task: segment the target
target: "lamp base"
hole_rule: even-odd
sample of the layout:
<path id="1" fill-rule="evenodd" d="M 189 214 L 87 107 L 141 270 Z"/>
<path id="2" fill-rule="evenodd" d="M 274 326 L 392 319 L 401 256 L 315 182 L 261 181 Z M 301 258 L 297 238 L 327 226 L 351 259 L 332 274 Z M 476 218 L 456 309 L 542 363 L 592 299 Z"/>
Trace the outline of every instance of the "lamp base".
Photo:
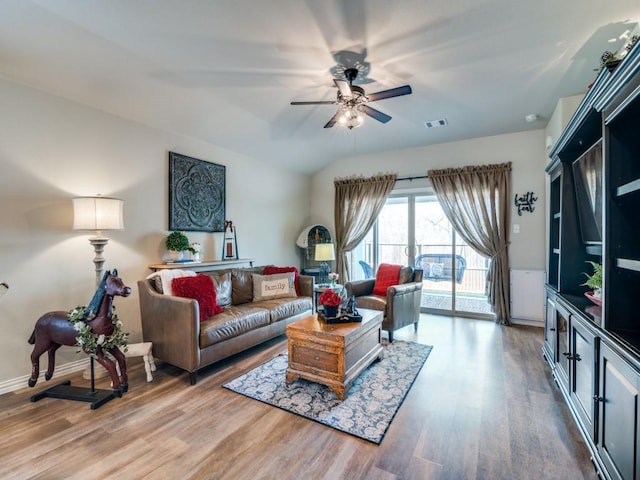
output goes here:
<path id="1" fill-rule="evenodd" d="M 322 285 L 327 285 L 329 282 L 328 276 L 330 272 L 330 268 L 328 263 L 326 262 L 321 262 L 319 266 L 319 284 Z"/>
<path id="2" fill-rule="evenodd" d="M 101 281 L 103 272 L 103 266 L 105 262 L 105 258 L 103 256 L 104 249 L 107 244 L 109 239 L 100 235 L 94 237 L 90 237 L 89 241 L 94 248 L 95 257 L 93 261 L 95 265 L 96 279 L 96 285 L 99 285 Z"/>

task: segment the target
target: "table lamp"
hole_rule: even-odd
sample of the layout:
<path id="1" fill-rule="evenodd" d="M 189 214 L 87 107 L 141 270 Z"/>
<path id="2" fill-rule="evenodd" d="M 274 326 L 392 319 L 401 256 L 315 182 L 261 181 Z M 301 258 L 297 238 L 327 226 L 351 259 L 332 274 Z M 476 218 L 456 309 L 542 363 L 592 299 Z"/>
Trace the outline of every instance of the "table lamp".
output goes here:
<path id="1" fill-rule="evenodd" d="M 321 262 L 319 266 L 319 284 L 324 285 L 328 284 L 328 275 L 330 271 L 329 264 L 326 262 L 335 260 L 334 247 L 334 243 L 323 243 L 315 245 L 315 261 Z"/>

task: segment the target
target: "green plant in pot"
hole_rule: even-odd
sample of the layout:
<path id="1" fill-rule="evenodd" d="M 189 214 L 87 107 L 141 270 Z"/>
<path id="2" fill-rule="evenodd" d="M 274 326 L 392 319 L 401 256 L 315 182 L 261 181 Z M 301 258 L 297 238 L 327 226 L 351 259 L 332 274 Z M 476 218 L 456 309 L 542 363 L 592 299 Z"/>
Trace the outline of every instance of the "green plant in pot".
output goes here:
<path id="1" fill-rule="evenodd" d="M 591 275 L 584 273 L 588 280 L 581 285 L 587 286 L 593 289 L 593 296 L 597 299 L 601 299 L 601 293 L 603 272 L 603 268 L 602 264 L 591 261 L 586 262 L 591 264 L 594 271 Z"/>
<path id="2" fill-rule="evenodd" d="M 170 258 L 175 261 L 182 259 L 183 253 L 185 251 L 190 251 L 190 245 L 189 241 L 187 237 L 184 233 L 177 231 L 172 232 L 166 237 L 165 244 L 166 247 L 169 252 Z"/>

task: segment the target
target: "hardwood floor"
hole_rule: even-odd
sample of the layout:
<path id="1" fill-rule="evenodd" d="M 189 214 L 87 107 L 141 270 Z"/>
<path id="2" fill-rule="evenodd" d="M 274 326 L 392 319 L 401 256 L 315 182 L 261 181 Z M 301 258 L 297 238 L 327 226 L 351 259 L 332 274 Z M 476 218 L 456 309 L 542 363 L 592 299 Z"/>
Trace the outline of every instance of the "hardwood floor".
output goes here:
<path id="1" fill-rule="evenodd" d="M 190 386 L 187 374 L 160 362 L 152 383 L 147 383 L 141 360 L 130 359 L 130 392 L 93 411 L 84 403 L 47 398 L 32 404 L 29 396 L 65 378 L 55 378 L 47 384 L 42 379 L 36 386 L 0 396 L 0 478 L 33 479 L 367 479 L 371 480 L 414 479 L 597 479 L 587 449 L 541 354 L 542 329 L 522 326 L 501 327 L 489 321 L 422 315 L 417 335 L 411 326 L 397 332 L 395 338 L 434 345 L 432 352 L 382 442 L 379 446 L 226 390 L 220 385 L 287 349 L 284 336 L 203 371 L 196 386 Z M 87 385 L 80 373 L 69 377 L 74 385 Z M 107 379 L 99 380 L 99 388 L 107 388 Z"/>

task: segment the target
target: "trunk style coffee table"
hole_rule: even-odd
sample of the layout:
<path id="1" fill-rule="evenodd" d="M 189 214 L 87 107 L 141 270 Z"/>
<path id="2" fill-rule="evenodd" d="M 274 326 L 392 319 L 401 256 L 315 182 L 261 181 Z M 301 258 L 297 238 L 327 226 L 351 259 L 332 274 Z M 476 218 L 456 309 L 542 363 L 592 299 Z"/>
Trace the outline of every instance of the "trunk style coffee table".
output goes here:
<path id="1" fill-rule="evenodd" d="M 374 360 L 382 358 L 381 327 L 383 316 L 381 311 L 358 309 L 362 322 L 331 324 L 326 323 L 315 314 L 288 325 L 286 329 L 288 340 L 288 367 L 286 373 L 286 382 L 290 383 L 299 378 L 326 385 L 335 393 L 339 400 L 343 400 L 352 383 Z"/>

